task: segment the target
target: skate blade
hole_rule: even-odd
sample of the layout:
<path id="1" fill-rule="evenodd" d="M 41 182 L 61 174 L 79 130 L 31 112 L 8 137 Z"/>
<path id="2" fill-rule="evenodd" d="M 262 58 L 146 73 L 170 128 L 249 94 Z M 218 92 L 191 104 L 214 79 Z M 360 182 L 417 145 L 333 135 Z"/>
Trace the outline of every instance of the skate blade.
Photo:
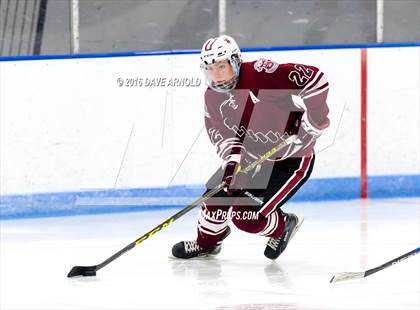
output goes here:
<path id="1" fill-rule="evenodd" d="M 170 254 L 168 257 L 169 260 L 184 261 L 192 261 L 209 260 L 213 260 L 217 259 L 217 254 L 205 254 L 195 257 L 186 259 L 184 258 L 179 258 L 174 256 Z"/>

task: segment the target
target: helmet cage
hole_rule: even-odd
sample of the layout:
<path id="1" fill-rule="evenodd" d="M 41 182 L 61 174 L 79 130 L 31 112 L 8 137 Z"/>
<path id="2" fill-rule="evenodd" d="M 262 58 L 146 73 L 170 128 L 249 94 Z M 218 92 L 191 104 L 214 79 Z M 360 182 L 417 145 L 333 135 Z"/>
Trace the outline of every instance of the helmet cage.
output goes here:
<path id="1" fill-rule="evenodd" d="M 201 67 L 205 80 L 206 85 L 212 89 L 218 92 L 228 92 L 233 89 L 234 89 L 239 79 L 240 68 L 242 63 L 239 54 L 234 54 L 226 61 L 232 66 L 233 74 L 229 80 L 217 83 L 212 80 L 207 69 L 207 66 L 212 64 L 208 64 L 205 60 L 201 63 Z M 213 63 L 219 62 L 213 59 Z M 223 61 L 222 59 L 218 61 Z"/>
<path id="2" fill-rule="evenodd" d="M 237 44 L 233 38 L 227 35 L 223 35 L 216 38 L 210 38 L 205 42 L 201 51 L 201 66 L 205 80 L 206 85 L 218 92 L 227 92 L 233 89 L 236 85 L 239 79 L 240 68 L 242 63 L 240 50 Z M 214 82 L 210 77 L 207 67 L 220 61 L 227 61 L 232 66 L 233 76 L 229 80 L 217 83 Z"/>

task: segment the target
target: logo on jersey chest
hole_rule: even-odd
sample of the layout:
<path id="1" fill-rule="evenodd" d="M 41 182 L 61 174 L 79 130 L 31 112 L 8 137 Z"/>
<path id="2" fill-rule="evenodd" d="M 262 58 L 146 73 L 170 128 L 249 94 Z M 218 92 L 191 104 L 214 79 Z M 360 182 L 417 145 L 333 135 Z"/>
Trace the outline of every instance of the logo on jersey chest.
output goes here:
<path id="1" fill-rule="evenodd" d="M 262 58 L 255 62 L 254 65 L 254 69 L 259 72 L 260 72 L 264 71 L 268 73 L 272 73 L 278 68 L 279 64 L 273 61 L 266 59 Z"/>
<path id="2" fill-rule="evenodd" d="M 238 127 L 242 116 L 246 102 L 247 97 L 243 100 L 242 109 L 238 109 L 240 103 L 237 103 L 234 95 L 229 93 L 229 97 L 227 100 L 223 101 L 219 108 L 220 114 L 223 120 L 224 126 L 234 133 L 237 137 L 242 137 L 245 135 L 250 138 L 255 142 L 266 143 L 280 143 L 281 134 L 279 132 L 270 130 L 268 131 L 263 131 L 258 130 L 259 125 L 258 120 L 254 119 L 252 115 L 249 121 L 248 129 L 243 126 Z M 256 104 L 261 101 L 250 90 L 248 94 L 249 95 L 253 103 Z"/>

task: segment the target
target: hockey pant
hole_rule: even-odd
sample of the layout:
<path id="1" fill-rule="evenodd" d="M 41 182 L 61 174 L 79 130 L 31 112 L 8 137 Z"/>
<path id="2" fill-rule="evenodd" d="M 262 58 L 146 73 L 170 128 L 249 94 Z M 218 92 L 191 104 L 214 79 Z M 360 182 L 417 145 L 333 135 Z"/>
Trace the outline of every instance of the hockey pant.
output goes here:
<path id="1" fill-rule="evenodd" d="M 246 232 L 274 238 L 278 238 L 282 235 L 285 224 L 283 214 L 279 208 L 292 197 L 311 175 L 316 155 L 312 154 L 304 157 L 288 159 L 263 165 L 260 171 L 253 177 L 245 188 L 229 195 L 226 191 L 222 190 L 202 204 L 198 221 L 198 233 L 197 242 L 203 248 L 208 248 L 217 244 L 222 238 L 231 220 L 237 228 Z M 221 183 L 224 169 L 219 169 L 209 180 L 206 185 L 207 191 Z"/>

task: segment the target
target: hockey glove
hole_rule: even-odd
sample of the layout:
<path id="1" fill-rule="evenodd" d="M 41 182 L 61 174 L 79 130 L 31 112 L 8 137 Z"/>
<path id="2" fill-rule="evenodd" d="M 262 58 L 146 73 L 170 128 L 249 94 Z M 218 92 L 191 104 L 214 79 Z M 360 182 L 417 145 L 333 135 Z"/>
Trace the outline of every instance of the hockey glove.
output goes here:
<path id="1" fill-rule="evenodd" d="M 224 181 L 226 185 L 224 189 L 227 193 L 229 196 L 242 189 L 248 184 L 248 175 L 240 172 L 241 167 L 239 163 L 232 161 L 226 163 L 223 179 L 223 183 Z"/>
<path id="2" fill-rule="evenodd" d="M 302 117 L 301 123 L 301 127 L 304 131 L 305 133 L 310 135 L 311 136 L 316 139 L 320 137 L 322 134 L 324 129 L 328 126 L 328 122 L 322 126 L 316 125 L 315 124 L 311 119 L 308 113 L 309 112 L 305 112 Z"/>

